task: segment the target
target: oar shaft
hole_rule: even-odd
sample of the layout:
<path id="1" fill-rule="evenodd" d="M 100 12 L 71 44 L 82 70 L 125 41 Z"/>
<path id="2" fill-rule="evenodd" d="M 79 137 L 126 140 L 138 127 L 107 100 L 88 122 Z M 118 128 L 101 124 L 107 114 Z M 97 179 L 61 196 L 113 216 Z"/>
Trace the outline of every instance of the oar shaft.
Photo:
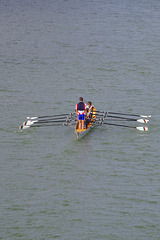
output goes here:
<path id="1" fill-rule="evenodd" d="M 127 116 L 140 117 L 147 118 L 151 118 L 151 115 L 146 115 L 134 114 L 120 113 L 112 112 L 108 112 L 108 114 L 122 115 Z"/>
<path id="2" fill-rule="evenodd" d="M 117 116 L 109 115 L 108 114 L 105 118 L 105 119 L 110 118 L 121 119 L 124 120 L 137 121 L 137 119 L 130 118 Z M 114 120 L 115 119 L 113 119 L 113 120 Z"/>
<path id="3" fill-rule="evenodd" d="M 129 128 L 137 128 L 135 127 L 121 124 L 108 123 L 104 123 L 103 121 L 102 125 L 103 124 L 114 126 L 117 126 Z"/>
<path id="4" fill-rule="evenodd" d="M 122 115 L 127 116 L 131 116 L 140 117 L 142 115 L 136 114 L 129 114 L 125 113 L 113 112 L 108 112 L 108 114 Z"/>
<path id="5" fill-rule="evenodd" d="M 115 116 L 111 115 L 107 115 L 106 118 L 113 118 L 125 120 L 130 121 L 137 121 L 137 119 L 124 117 Z"/>
<path id="6" fill-rule="evenodd" d="M 53 126 L 62 126 L 62 124 L 43 124 L 41 125 L 32 125 L 29 127 L 40 127 Z"/>
<path id="7" fill-rule="evenodd" d="M 98 113 L 107 114 L 105 113 L 110 114 L 119 115 L 130 116 L 137 117 L 150 118 L 151 116 L 152 115 L 147 115 L 133 114 L 123 113 L 117 112 L 113 112 L 107 111 L 109 112 L 105 111 L 95 111 Z"/>
<path id="8" fill-rule="evenodd" d="M 62 117 L 51 117 L 46 119 L 41 119 L 41 118 L 40 119 L 39 118 L 37 119 L 39 121 L 63 120 L 63 119 L 66 119 L 69 118 L 67 116 L 62 116 Z M 36 119 L 35 119 L 36 120 Z"/>
<path id="9" fill-rule="evenodd" d="M 68 116 L 72 116 L 76 114 L 74 113 L 68 113 L 66 114 L 62 114 L 54 115 L 42 116 L 28 117 L 26 118 L 32 120 L 38 119 L 49 118 L 63 117 Z"/>
<path id="10" fill-rule="evenodd" d="M 40 120 L 35 120 L 36 123 L 43 123 L 56 122 L 66 122 L 74 120 L 75 119 L 67 118 L 54 118 L 56 119 L 52 119 Z"/>
<path id="11" fill-rule="evenodd" d="M 47 123 L 43 124 L 37 124 L 37 123 L 29 125 L 26 124 L 19 127 L 20 130 L 24 130 L 29 128 L 32 127 L 30 128 L 35 127 L 41 127 L 56 126 L 69 126 L 74 124 L 76 123 L 71 122 L 67 122 L 65 123 L 58 123 L 54 124 L 56 123 L 52 123 L 46 124 Z"/>
<path id="12" fill-rule="evenodd" d="M 25 125 L 30 126 L 34 124 L 35 125 L 36 124 L 37 125 L 41 125 L 50 123 L 54 124 L 52 123 L 65 123 L 74 122 L 75 120 L 70 119 L 66 120 L 68 119 L 64 120 L 61 120 L 57 121 L 59 120 L 55 121 L 53 120 L 49 121 L 51 120 L 46 121 L 45 119 L 45 121 L 41 121 L 35 120 L 34 121 L 28 120 L 28 121 L 23 123 L 23 125 Z"/>
<path id="13" fill-rule="evenodd" d="M 45 121 L 40 121 L 34 122 L 37 124 L 51 123 L 65 122 L 67 121 L 65 120 L 43 120 Z"/>
<path id="14" fill-rule="evenodd" d="M 114 126 L 124 127 L 128 128 L 132 128 L 136 129 L 140 131 L 148 131 L 148 128 L 146 127 L 137 127 L 125 125 L 119 124 L 105 123 L 101 123 L 104 124 Z"/>
<path id="15" fill-rule="evenodd" d="M 149 120 L 147 119 L 142 119 L 130 118 L 118 116 L 111 115 L 107 115 L 104 117 L 103 115 L 99 114 L 96 115 L 103 118 L 101 119 L 108 121 L 109 120 L 118 121 L 116 120 L 121 121 L 119 120 L 124 121 L 136 121 L 141 123 L 145 123 L 145 124 L 149 122 Z"/>

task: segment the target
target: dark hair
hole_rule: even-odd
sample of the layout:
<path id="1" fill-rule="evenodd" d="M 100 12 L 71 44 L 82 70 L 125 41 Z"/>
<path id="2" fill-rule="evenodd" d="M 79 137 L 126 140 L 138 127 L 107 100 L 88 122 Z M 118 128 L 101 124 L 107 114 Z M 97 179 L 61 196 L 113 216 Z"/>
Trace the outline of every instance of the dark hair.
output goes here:
<path id="1" fill-rule="evenodd" d="M 88 101 L 89 104 L 92 105 L 92 102 Z"/>
<path id="2" fill-rule="evenodd" d="M 79 101 L 83 101 L 83 97 L 81 97 L 80 96 Z"/>

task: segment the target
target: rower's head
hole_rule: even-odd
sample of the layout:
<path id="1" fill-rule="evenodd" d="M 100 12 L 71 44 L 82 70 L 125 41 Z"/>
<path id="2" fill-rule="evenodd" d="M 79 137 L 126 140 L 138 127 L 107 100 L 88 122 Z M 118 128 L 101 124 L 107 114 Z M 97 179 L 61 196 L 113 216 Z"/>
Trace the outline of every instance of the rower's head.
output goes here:
<path id="1" fill-rule="evenodd" d="M 83 97 L 80 97 L 79 100 L 81 102 L 83 102 Z"/>
<path id="2" fill-rule="evenodd" d="M 92 103 L 93 102 L 88 101 L 88 106 L 91 107 Z"/>

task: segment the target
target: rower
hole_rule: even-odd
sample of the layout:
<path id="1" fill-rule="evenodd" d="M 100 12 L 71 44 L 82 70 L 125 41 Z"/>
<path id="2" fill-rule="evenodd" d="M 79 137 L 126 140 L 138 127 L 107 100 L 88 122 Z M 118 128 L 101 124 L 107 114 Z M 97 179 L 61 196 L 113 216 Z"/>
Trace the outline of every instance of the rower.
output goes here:
<path id="1" fill-rule="evenodd" d="M 92 105 L 92 102 L 88 101 L 87 110 L 87 118 L 92 118 L 92 114 L 94 107 L 94 105 Z"/>
<path id="2" fill-rule="evenodd" d="M 92 114 L 94 106 L 93 104 L 92 106 L 92 102 L 88 101 L 87 106 L 87 115 L 86 126 L 87 128 L 87 126 L 92 119 Z"/>
<path id="3" fill-rule="evenodd" d="M 83 97 L 81 97 L 79 98 L 79 102 L 80 103 L 76 104 L 76 116 L 78 121 L 79 127 L 79 129 L 85 129 L 85 119 L 87 116 L 87 112 L 86 105 L 83 101 Z"/>

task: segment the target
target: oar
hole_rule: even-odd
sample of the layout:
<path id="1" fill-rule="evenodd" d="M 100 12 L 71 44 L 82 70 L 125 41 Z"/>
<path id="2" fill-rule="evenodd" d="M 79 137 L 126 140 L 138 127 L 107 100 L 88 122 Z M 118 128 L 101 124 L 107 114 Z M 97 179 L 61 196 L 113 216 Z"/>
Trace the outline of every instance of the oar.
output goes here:
<path id="1" fill-rule="evenodd" d="M 60 122 L 65 121 L 63 122 L 73 120 L 73 118 L 67 117 L 61 117 L 59 118 L 54 118 L 42 119 L 38 120 L 40 119 L 32 119 L 34 120 L 31 119 L 27 121 L 39 122 L 37 123 L 48 122 L 53 122 L 51 121 L 56 122 Z M 75 117 L 74 118 L 75 120 Z"/>
<path id="2" fill-rule="evenodd" d="M 24 130 L 29 128 L 32 127 L 41 127 L 56 126 L 70 126 L 76 123 L 74 122 L 70 122 L 58 123 L 54 124 L 56 123 L 42 124 L 38 124 L 33 122 L 29 124 L 26 124 L 25 126 L 25 124 L 19 127 L 20 130 Z"/>
<path id="3" fill-rule="evenodd" d="M 65 120 L 39 120 L 41 121 L 35 120 L 28 120 L 28 121 L 23 123 L 23 126 L 30 126 L 34 124 L 38 124 L 39 126 L 39 124 L 54 123 L 62 123 L 76 121 L 71 119 L 67 119 Z"/>
<path id="4" fill-rule="evenodd" d="M 136 121 L 140 123 L 147 123 L 150 121 L 147 119 L 137 119 L 131 118 L 121 117 L 117 116 L 109 115 L 104 116 L 100 114 L 98 114 L 96 115 L 100 117 L 100 116 L 104 119 L 102 120 L 110 120 L 108 119 L 106 118 L 111 118 L 113 119 L 109 119 L 115 121 L 116 119 L 119 120 L 117 119 L 128 121 Z"/>
<path id="5" fill-rule="evenodd" d="M 52 126 L 61 126 L 64 124 L 52 124 L 48 125 L 47 123 L 47 125 L 45 124 L 41 125 L 23 125 L 19 127 L 20 130 L 24 130 L 29 128 L 32 127 L 39 127 Z"/>
<path id="6" fill-rule="evenodd" d="M 125 127 L 128 128 L 132 128 L 136 129 L 140 131 L 148 131 L 148 128 L 146 127 L 136 127 L 125 125 L 118 124 L 106 123 L 103 122 L 102 124 L 110 125 L 115 126 Z"/>
<path id="7" fill-rule="evenodd" d="M 108 117 L 109 118 L 113 118 L 129 121 L 136 121 L 140 123 L 147 123 L 150 121 L 147 119 L 138 119 L 128 118 L 115 116 L 107 115 L 105 119 L 106 121 Z M 115 119 L 111 119 L 113 120 Z"/>
<path id="8" fill-rule="evenodd" d="M 123 113 L 115 112 L 109 112 L 105 111 L 107 112 L 103 111 L 97 111 L 95 112 L 106 114 L 104 113 L 108 114 L 121 115 L 127 116 L 140 117 L 147 118 L 151 118 L 151 115 L 146 115 L 132 114 Z"/>
<path id="9" fill-rule="evenodd" d="M 46 118 L 42 119 L 44 118 L 30 119 L 27 120 L 31 120 L 35 121 L 33 120 L 38 121 L 44 121 L 57 120 L 69 119 L 71 117 L 63 116 L 61 117 L 51 117 L 44 119 Z"/>
<path id="10" fill-rule="evenodd" d="M 65 114 L 53 115 L 43 116 L 39 116 L 31 117 L 27 117 L 27 119 L 33 120 L 37 119 L 46 118 L 50 118 L 59 117 L 68 116 L 72 116 L 76 114 L 74 113 L 69 113 Z"/>

